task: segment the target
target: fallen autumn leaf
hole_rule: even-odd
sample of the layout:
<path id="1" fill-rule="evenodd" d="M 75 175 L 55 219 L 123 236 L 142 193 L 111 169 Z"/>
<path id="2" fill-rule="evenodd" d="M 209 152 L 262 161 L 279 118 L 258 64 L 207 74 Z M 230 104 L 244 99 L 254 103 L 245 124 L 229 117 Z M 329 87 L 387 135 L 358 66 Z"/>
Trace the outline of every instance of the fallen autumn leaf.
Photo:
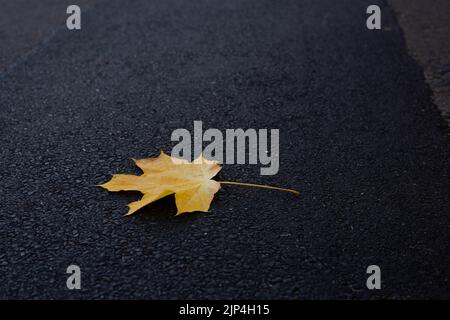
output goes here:
<path id="1" fill-rule="evenodd" d="M 177 215 L 187 212 L 201 211 L 207 212 L 213 199 L 214 195 L 220 188 L 222 184 L 238 185 L 272 189 L 289 192 L 299 195 L 299 192 L 291 189 L 280 188 L 271 186 L 227 181 L 216 181 L 211 179 L 222 169 L 217 162 L 207 160 L 200 155 L 199 158 L 191 162 L 184 160 L 176 159 L 176 161 L 162 151 L 158 157 L 138 160 L 134 160 L 137 166 L 143 171 L 143 175 L 114 174 L 111 180 L 99 186 L 111 191 L 139 191 L 144 194 L 140 200 L 130 203 L 127 215 L 131 215 L 146 205 L 171 194 L 175 194 L 176 205 L 178 210 Z"/>

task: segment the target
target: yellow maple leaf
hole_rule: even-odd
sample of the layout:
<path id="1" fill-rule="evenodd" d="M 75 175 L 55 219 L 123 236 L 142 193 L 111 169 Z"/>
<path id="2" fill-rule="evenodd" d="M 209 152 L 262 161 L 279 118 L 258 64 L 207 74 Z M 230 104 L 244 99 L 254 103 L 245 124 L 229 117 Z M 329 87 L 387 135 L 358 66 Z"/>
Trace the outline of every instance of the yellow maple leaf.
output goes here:
<path id="1" fill-rule="evenodd" d="M 220 188 L 222 184 L 230 184 L 275 189 L 300 194 L 294 190 L 262 185 L 234 182 L 223 181 L 219 182 L 211 179 L 222 169 L 217 162 L 207 160 L 201 156 L 192 162 L 184 160 L 173 158 L 163 152 L 156 158 L 150 158 L 138 160 L 134 160 L 135 164 L 144 172 L 140 176 L 125 174 L 114 174 L 111 180 L 99 186 L 111 191 L 139 191 L 144 194 L 140 200 L 130 203 L 127 215 L 131 215 L 143 207 L 157 200 L 172 194 L 175 194 L 176 205 L 178 210 L 177 215 L 187 212 L 201 211 L 207 212 L 213 199 L 214 195 Z"/>

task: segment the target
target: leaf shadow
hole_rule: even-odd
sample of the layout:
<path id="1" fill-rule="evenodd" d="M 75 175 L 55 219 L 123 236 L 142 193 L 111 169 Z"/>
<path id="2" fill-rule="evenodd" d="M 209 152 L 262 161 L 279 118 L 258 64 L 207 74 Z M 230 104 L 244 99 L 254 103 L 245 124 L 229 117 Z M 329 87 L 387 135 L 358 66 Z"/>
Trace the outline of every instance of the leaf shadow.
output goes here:
<path id="1" fill-rule="evenodd" d="M 177 210 L 175 202 L 175 196 L 172 194 L 147 205 L 136 212 L 127 218 L 130 218 L 140 222 L 150 223 L 161 222 L 186 222 L 191 222 L 195 220 L 198 215 L 195 213 L 186 213 L 176 217 Z M 139 192 L 135 192 L 131 191 L 129 192 L 116 194 L 119 198 L 123 199 L 123 201 L 128 203 L 139 200 L 143 195 Z M 124 214 L 129 209 L 125 205 L 124 210 Z"/>

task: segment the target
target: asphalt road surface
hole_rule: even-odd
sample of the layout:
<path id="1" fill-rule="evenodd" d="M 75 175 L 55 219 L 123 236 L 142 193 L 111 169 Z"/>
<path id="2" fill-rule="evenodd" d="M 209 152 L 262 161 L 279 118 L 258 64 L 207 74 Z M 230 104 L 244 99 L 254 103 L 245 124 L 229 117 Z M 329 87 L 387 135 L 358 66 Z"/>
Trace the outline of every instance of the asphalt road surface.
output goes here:
<path id="1" fill-rule="evenodd" d="M 82 31 L 68 31 L 63 24 L 48 38 L 0 75 L 0 171 L 1 175 L 0 256 L 0 298 L 164 298 L 286 298 L 290 299 L 331 298 L 450 298 L 450 221 L 449 146 L 446 126 L 432 102 L 420 68 L 408 55 L 401 31 L 385 1 L 281 0 L 236 1 L 202 0 L 118 1 L 100 1 L 82 15 Z M 213 201 L 210 212 L 174 216 L 176 210 L 173 198 L 161 200 L 131 217 L 123 217 L 128 202 L 138 199 L 140 194 L 110 193 L 94 185 L 107 181 L 113 173 L 139 173 L 130 159 L 157 156 L 160 150 L 171 152 L 170 133 L 177 128 L 192 129 L 194 120 L 202 120 L 206 128 L 280 128 L 280 172 L 274 176 L 259 176 L 259 165 L 225 165 L 218 179 L 271 184 L 300 190 L 301 196 L 266 190 L 224 185 Z M 369 31 L 366 27 L 366 7 L 378 3 L 383 9 L 383 31 Z M 81 266 L 82 290 L 66 289 L 66 267 L 72 263 Z M 366 266 L 379 264 L 382 274 L 382 290 L 366 289 Z"/>

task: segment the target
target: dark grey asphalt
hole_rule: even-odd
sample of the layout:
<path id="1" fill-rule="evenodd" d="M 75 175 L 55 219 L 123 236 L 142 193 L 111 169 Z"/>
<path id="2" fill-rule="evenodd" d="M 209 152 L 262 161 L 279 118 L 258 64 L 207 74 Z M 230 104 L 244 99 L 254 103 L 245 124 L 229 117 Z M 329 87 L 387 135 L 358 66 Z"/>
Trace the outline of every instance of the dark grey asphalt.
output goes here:
<path id="1" fill-rule="evenodd" d="M 432 99 L 450 126 L 450 43 L 447 38 L 450 33 L 450 2 L 446 0 L 434 0 L 431 6 L 428 2 L 420 0 L 388 0 L 388 4 L 392 7 L 394 12 L 398 18 L 397 20 L 404 33 L 408 49 L 424 70 L 425 79 L 433 92 Z"/>
<path id="2" fill-rule="evenodd" d="M 206 0 L 117 1 L 100 2 L 84 16 L 82 32 L 72 32 L 62 29 L 0 78 L 1 213 L 0 218 L 0 298 L 432 298 L 450 298 L 450 238 L 449 149 L 446 127 L 432 103 L 419 66 L 407 55 L 402 35 L 388 9 L 382 1 L 384 31 L 369 32 L 365 26 L 365 8 L 377 1 L 287 0 L 230 1 Z M 110 193 L 93 185 L 106 181 L 112 173 L 137 172 L 130 159 L 157 155 L 160 150 L 171 151 L 170 134 L 176 127 L 191 128 L 194 120 L 203 120 L 206 128 L 280 128 L 281 165 L 279 175 L 261 178 L 258 166 L 224 166 L 219 179 L 273 184 L 301 190 L 302 197 L 263 190 L 224 186 L 213 202 L 210 213 L 176 217 L 173 199 L 161 200 L 132 218 L 123 218 L 128 203 L 139 195 Z M 382 290 L 374 292 L 365 289 L 366 266 L 377 263 L 382 269 Z M 66 267 L 73 262 L 82 268 L 82 291 L 66 290 Z"/>
<path id="3" fill-rule="evenodd" d="M 0 73 L 5 68 L 14 64 L 18 56 L 24 57 L 33 52 L 33 48 L 38 44 L 45 41 L 50 38 L 55 30 L 55 26 L 64 25 L 67 17 L 66 12 L 67 7 L 74 2 L 70 0 L 0 0 Z M 101 0 L 77 0 L 76 3 L 86 11 L 91 5 Z"/>

